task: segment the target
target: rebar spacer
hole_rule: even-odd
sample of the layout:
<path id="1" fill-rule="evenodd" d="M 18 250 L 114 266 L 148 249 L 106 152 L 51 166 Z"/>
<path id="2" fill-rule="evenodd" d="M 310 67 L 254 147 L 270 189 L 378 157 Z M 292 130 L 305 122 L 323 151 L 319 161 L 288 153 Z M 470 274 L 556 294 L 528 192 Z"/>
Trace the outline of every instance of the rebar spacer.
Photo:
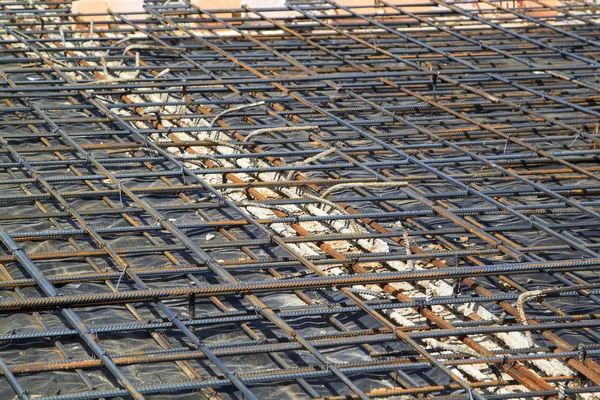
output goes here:
<path id="1" fill-rule="evenodd" d="M 264 307 L 260 306 L 256 306 L 255 308 L 254 306 L 254 311 L 257 317 L 262 318 L 262 314 L 261 314 L 264 309 Z"/>
<path id="2" fill-rule="evenodd" d="M 185 104 L 189 104 L 189 100 L 187 98 L 187 80 L 183 79 L 185 80 L 182 80 L 182 100 L 183 100 L 187 103 Z"/>
<path id="3" fill-rule="evenodd" d="M 453 296 L 458 296 L 461 292 L 461 282 L 459 279 L 455 279 L 453 287 Z"/>
<path id="4" fill-rule="evenodd" d="M 500 364 L 498 366 L 499 370 L 501 371 L 503 367 L 507 364 L 508 359 L 508 355 L 503 355 Z"/>
<path id="5" fill-rule="evenodd" d="M 578 361 L 583 364 L 587 355 L 587 353 L 582 343 L 581 343 L 577 346 L 578 352 Z"/>
<path id="6" fill-rule="evenodd" d="M 420 298 L 417 300 L 419 312 L 422 312 L 425 307 L 425 299 L 421 298 Z"/>
<path id="7" fill-rule="evenodd" d="M 498 324 L 500 325 L 504 324 L 505 319 L 507 315 L 506 316 L 506 312 L 503 311 L 499 317 L 498 318 Z"/>
<path id="8" fill-rule="evenodd" d="M 566 387 L 564 382 L 559 382 L 558 385 L 558 399 L 561 400 L 565 400 L 566 398 Z"/>

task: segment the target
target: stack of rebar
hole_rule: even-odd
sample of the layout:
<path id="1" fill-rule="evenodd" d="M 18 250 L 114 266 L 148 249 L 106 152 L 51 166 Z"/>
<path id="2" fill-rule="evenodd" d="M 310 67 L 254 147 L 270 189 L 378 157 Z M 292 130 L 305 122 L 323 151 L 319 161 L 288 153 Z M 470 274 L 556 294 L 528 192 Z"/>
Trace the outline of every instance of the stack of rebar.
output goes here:
<path id="1" fill-rule="evenodd" d="M 181 1 L 145 0 L 144 13 L 73 14 L 70 1 L 4 1 L 0 5 L 0 399 L 348 399 L 436 397 L 446 399 L 600 399 L 600 136 L 600 5 L 579 0 L 568 3 L 434 0 L 398 4 L 385 0 L 353 7 L 327 0 L 288 2 L 286 8 L 207 10 Z"/>

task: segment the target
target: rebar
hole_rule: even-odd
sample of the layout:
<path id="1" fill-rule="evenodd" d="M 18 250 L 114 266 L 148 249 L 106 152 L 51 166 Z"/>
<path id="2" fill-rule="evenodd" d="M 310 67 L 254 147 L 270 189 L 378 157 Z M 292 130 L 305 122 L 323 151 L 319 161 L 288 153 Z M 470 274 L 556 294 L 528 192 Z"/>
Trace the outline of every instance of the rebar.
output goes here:
<path id="1" fill-rule="evenodd" d="M 394 2 L 383 0 L 357 6 L 331 0 L 289 2 L 282 7 L 211 10 L 185 2 L 146 0 L 142 12 L 71 15 L 71 2 L 13 0 L 0 2 L 0 192 L 0 376 L 0 398 L 85 399 L 155 395 L 218 398 L 384 398 L 415 395 L 453 399 L 600 397 L 600 300 L 599 185 L 600 65 L 597 58 L 600 7 L 591 3 L 533 0 L 513 4 L 496 0 Z"/>

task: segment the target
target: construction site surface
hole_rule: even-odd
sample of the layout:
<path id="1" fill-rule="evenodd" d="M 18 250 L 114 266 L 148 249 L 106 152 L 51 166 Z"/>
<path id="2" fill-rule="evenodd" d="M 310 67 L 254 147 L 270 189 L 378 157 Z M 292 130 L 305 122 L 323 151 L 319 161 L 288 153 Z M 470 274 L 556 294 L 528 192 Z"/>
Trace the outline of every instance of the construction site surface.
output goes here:
<path id="1" fill-rule="evenodd" d="M 0 0 L 0 399 L 47 400 L 122 399 L 328 400 L 433 398 L 437 400 L 600 399 L 600 65 L 600 6 L 588 0 L 460 0 L 319 0 L 313 1 L 247 0 L 85 0 L 71 1 Z"/>

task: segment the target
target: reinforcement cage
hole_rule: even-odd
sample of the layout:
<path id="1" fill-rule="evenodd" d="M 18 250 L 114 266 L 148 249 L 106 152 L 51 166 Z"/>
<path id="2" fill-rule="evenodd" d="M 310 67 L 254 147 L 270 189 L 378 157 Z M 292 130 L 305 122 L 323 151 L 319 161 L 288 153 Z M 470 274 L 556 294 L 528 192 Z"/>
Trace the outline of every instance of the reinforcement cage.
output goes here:
<path id="1" fill-rule="evenodd" d="M 385 0 L 348 7 L 331 1 L 288 2 L 286 8 L 209 10 L 173 1 L 146 1 L 143 13 L 74 15 L 69 1 L 5 1 L 0 2 L 0 114 L 0 342 L 1 398 L 86 399 L 106 398 L 317 399 L 436 397 L 452 399 L 595 398 L 600 391 L 599 340 L 600 191 L 598 133 L 600 111 L 599 6 L 583 1 L 564 3 L 436 0 L 397 4 Z"/>

